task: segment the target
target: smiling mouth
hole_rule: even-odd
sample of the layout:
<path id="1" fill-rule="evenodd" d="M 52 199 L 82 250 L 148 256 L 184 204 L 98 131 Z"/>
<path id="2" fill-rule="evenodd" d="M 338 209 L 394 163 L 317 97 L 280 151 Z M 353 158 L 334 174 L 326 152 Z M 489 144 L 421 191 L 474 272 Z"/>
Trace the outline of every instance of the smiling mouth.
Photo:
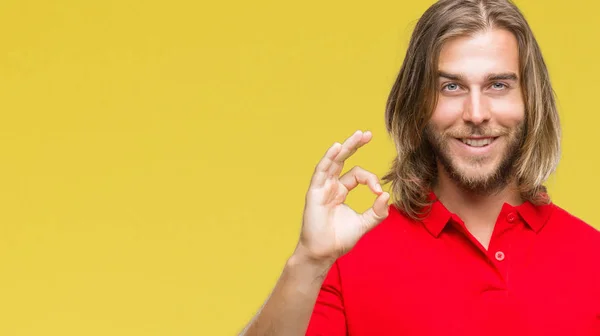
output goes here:
<path id="1" fill-rule="evenodd" d="M 498 137 L 490 137 L 486 138 L 476 138 L 478 139 L 470 138 L 459 138 L 458 140 L 471 147 L 484 147 L 489 145 Z"/>

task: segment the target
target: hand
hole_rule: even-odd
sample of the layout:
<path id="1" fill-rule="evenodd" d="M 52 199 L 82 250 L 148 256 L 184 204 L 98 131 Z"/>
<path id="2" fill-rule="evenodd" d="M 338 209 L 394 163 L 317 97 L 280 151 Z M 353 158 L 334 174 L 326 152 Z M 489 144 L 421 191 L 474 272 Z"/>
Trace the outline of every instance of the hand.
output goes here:
<path id="1" fill-rule="evenodd" d="M 388 192 L 383 192 L 376 175 L 356 166 L 340 177 L 345 161 L 361 147 L 370 141 L 372 133 L 357 131 L 342 144 L 336 143 L 328 150 L 316 167 L 307 193 L 300 239 L 296 252 L 312 260 L 332 262 L 336 259 L 350 250 L 363 235 L 387 217 L 389 196 Z M 366 184 L 377 196 L 372 207 L 360 215 L 344 203 L 349 192 L 360 184 Z"/>

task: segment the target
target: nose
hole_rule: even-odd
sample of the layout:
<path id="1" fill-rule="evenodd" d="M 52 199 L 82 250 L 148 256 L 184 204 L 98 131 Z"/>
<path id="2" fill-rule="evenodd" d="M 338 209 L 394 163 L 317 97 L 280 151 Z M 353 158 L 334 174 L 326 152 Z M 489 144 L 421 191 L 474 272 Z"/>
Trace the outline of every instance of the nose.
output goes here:
<path id="1" fill-rule="evenodd" d="M 463 121 L 477 125 L 481 124 L 489 120 L 491 115 L 489 108 L 485 102 L 484 98 L 481 93 L 477 90 L 472 90 L 465 102 L 463 117 Z"/>

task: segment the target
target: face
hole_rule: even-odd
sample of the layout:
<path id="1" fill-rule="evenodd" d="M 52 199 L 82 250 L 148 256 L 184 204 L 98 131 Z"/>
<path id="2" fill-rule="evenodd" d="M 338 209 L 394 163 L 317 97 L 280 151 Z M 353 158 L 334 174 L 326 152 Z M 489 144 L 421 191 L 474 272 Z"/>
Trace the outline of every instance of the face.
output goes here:
<path id="1" fill-rule="evenodd" d="M 497 191 L 508 184 L 514 163 L 518 158 L 519 149 L 523 138 L 523 128 L 525 111 L 520 82 L 518 46 L 515 36 L 508 31 L 495 29 L 470 36 L 456 38 L 445 43 L 441 50 L 438 65 L 439 76 L 437 85 L 438 95 L 438 102 L 426 130 L 426 137 L 436 154 L 439 174 L 445 174 L 455 183 L 464 189 L 486 193 Z"/>

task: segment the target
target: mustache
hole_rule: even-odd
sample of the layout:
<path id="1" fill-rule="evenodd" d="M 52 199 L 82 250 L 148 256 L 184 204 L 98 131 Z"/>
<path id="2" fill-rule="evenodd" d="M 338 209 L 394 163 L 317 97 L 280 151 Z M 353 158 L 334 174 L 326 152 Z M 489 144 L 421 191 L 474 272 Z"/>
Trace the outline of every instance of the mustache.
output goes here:
<path id="1" fill-rule="evenodd" d="M 477 126 L 463 126 L 452 129 L 448 130 L 442 135 L 445 137 L 461 138 L 474 137 L 497 137 L 510 134 L 509 129 L 497 127 Z"/>

